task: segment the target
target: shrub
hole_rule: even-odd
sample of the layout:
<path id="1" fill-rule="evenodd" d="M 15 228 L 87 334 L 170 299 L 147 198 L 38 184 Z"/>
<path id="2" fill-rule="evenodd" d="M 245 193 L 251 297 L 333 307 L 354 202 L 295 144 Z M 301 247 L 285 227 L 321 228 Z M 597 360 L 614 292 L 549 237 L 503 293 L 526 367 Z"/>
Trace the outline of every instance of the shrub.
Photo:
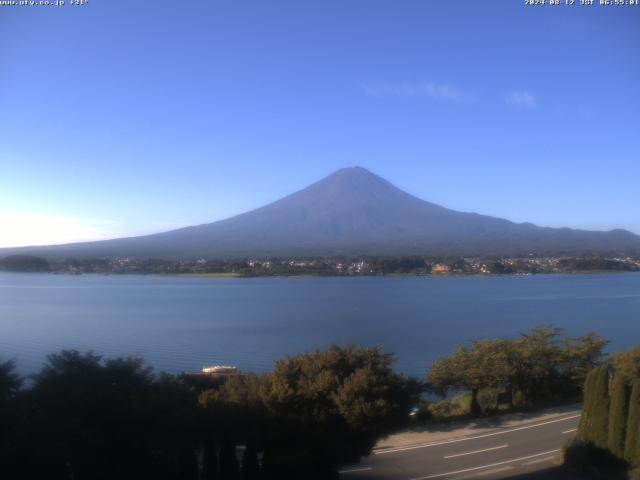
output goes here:
<path id="1" fill-rule="evenodd" d="M 449 400 L 443 400 L 432 403 L 428 406 L 430 414 L 434 420 L 442 420 L 450 418 L 450 417 L 460 415 L 459 409 Z"/>

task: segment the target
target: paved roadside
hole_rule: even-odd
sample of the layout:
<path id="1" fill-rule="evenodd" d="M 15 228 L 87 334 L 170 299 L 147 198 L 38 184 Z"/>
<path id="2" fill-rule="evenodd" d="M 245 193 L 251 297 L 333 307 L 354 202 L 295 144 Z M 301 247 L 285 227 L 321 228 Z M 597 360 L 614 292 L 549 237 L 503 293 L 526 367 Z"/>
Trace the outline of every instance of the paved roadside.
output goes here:
<path id="1" fill-rule="evenodd" d="M 580 415 L 580 405 L 576 404 L 533 412 L 516 413 L 481 419 L 452 422 L 409 430 L 389 437 L 380 442 L 369 457 L 364 458 L 357 464 L 343 467 L 340 478 L 363 480 L 425 480 L 429 479 L 458 480 L 480 477 L 493 479 L 510 478 L 526 478 L 533 473 L 541 479 L 576 478 L 560 468 L 562 447 L 575 435 Z"/>
<path id="2" fill-rule="evenodd" d="M 555 407 L 533 412 L 513 413 L 478 419 L 457 421 L 438 424 L 432 424 L 422 427 L 418 427 L 392 435 L 384 439 L 377 444 L 373 451 L 385 450 L 439 442 L 472 436 L 482 435 L 505 429 L 512 429 L 532 423 L 541 423 L 580 414 L 581 404 L 573 404 L 560 407 Z"/>

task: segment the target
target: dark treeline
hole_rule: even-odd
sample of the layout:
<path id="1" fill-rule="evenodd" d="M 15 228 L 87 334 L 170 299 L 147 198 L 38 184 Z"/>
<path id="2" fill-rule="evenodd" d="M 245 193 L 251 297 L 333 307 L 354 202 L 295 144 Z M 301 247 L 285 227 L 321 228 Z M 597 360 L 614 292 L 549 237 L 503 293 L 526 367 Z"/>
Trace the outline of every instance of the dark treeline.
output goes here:
<path id="1" fill-rule="evenodd" d="M 254 259 L 233 259 L 229 260 L 213 259 L 183 260 L 117 258 L 113 259 L 66 259 L 53 261 L 26 255 L 14 255 L 0 259 L 0 270 L 20 272 L 47 272 L 80 274 L 84 273 L 121 274 L 126 273 L 149 274 L 230 274 L 249 277 L 256 276 L 317 275 L 335 276 L 348 275 L 399 275 L 456 274 L 525 274 L 615 271 L 640 271 L 640 259 L 627 258 L 623 259 L 598 257 L 487 258 L 434 257 L 412 256 L 382 257 L 321 257 L 286 259 L 282 258 Z"/>
<path id="2" fill-rule="evenodd" d="M 11 256 L 8 256 L 4 258 L 0 258 L 0 270 L 3 270 L 17 272 L 46 272 L 51 270 L 51 264 L 46 259 L 25 255 L 15 255 Z"/>
<path id="3" fill-rule="evenodd" d="M 27 389 L 10 362 L 0 364 L 0 478 L 92 479 L 236 479 L 337 478 L 336 468 L 368 454 L 377 440 L 406 424 L 411 406 L 415 404 L 421 387 L 419 383 L 394 372 L 391 367 L 393 359 L 379 349 L 332 346 L 326 351 L 298 355 L 278 361 L 271 373 L 263 375 L 240 375 L 209 381 L 197 381 L 188 376 L 156 375 L 138 358 L 103 359 L 91 353 L 64 351 L 50 356 L 41 371 L 31 379 Z"/>
<path id="4" fill-rule="evenodd" d="M 453 354 L 432 364 L 425 383 L 393 372 L 393 357 L 377 348 L 339 347 L 283 358 L 268 375 L 244 374 L 220 377 L 156 374 L 138 357 L 105 359 L 91 353 L 64 351 L 49 356 L 41 371 L 25 381 L 16 374 L 13 362 L 0 363 L 0 475 L 4 478 L 93 479 L 155 478 L 161 480 L 336 478 L 338 468 L 368 455 L 378 440 L 429 414 L 408 415 L 416 405 L 437 406 L 439 402 L 427 401 L 420 395 L 467 391 L 471 398 L 468 415 L 490 414 L 501 395 L 511 407 L 544 405 L 578 397 L 587 373 L 600 364 L 605 341 L 593 334 L 575 338 L 562 336 L 560 329 L 539 326 L 515 339 L 487 339 L 458 347 Z"/>

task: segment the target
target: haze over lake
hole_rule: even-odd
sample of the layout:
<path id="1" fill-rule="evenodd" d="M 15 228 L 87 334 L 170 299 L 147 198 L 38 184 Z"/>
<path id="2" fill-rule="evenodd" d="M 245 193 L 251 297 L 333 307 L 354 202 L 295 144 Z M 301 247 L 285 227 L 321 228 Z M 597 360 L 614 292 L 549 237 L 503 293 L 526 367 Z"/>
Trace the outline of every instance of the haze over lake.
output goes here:
<path id="1" fill-rule="evenodd" d="M 421 377 L 432 360 L 450 352 L 459 342 L 495 336 L 511 337 L 535 324 L 552 324 L 565 327 L 570 335 L 596 331 L 611 341 L 609 352 L 631 346 L 640 340 L 640 274 L 557 275 L 481 277 L 335 277 L 220 279 L 162 276 L 124 276 L 24 274 L 0 273 L 0 359 L 15 358 L 21 373 L 37 372 L 47 354 L 63 348 L 90 349 L 107 356 L 140 354 L 156 369 L 178 372 L 221 363 L 237 365 L 243 370 L 268 371 L 276 358 L 310 349 L 326 347 L 330 342 L 380 345 L 397 355 L 397 369 Z"/>

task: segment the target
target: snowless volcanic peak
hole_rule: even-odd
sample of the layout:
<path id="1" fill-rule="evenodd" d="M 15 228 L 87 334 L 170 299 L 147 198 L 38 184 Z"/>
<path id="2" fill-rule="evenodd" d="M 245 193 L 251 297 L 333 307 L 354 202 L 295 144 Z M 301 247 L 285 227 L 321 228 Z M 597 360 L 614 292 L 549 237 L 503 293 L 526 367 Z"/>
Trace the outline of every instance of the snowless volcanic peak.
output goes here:
<path id="1" fill-rule="evenodd" d="M 528 223 L 519 224 L 499 218 L 451 210 L 408 194 L 384 179 L 361 167 L 342 168 L 313 184 L 266 206 L 220 221 L 147 236 L 55 246 L 0 250 L 0 256 L 17 253 L 25 253 L 52 258 L 122 257 L 143 258 L 155 257 L 173 259 L 249 257 L 254 256 L 408 255 L 506 255 L 549 254 L 558 255 L 640 253 L 640 237 L 624 230 L 616 230 L 605 232 L 541 227 Z"/>

